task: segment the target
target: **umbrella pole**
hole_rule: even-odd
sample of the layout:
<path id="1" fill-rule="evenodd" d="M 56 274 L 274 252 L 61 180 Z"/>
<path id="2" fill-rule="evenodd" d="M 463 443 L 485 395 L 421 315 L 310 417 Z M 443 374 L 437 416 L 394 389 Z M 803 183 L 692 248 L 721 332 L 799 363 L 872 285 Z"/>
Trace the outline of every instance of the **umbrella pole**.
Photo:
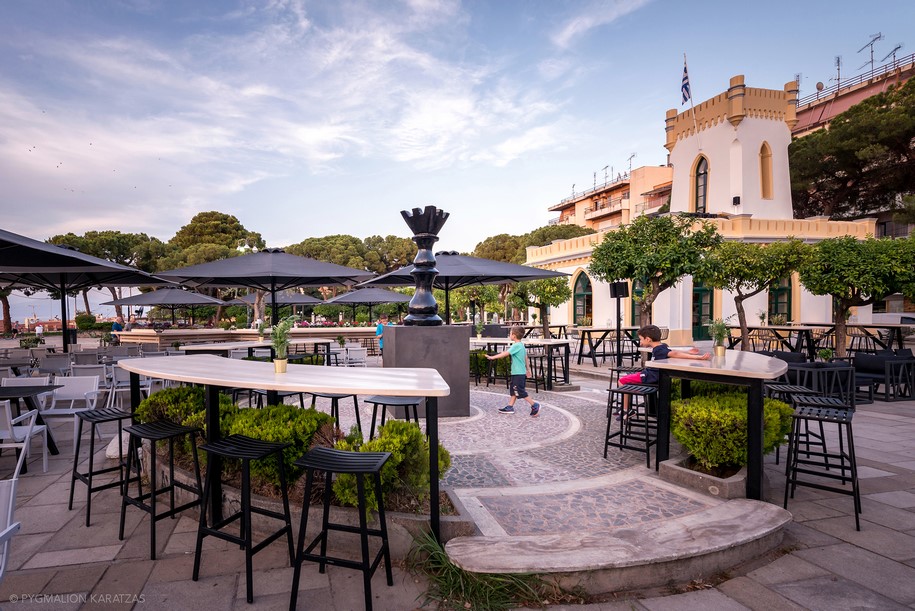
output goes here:
<path id="1" fill-rule="evenodd" d="M 272 310 L 271 315 L 272 326 L 276 326 L 279 321 L 279 312 L 277 307 L 276 290 L 276 283 L 275 279 L 271 278 L 271 306 Z"/>
<path id="2" fill-rule="evenodd" d="M 372 304 L 370 303 L 368 304 L 369 312 L 369 325 L 370 327 L 373 319 L 372 308 Z"/>
<path id="3" fill-rule="evenodd" d="M 450 290 L 446 289 L 445 294 L 445 307 L 446 311 L 445 324 L 450 325 L 451 323 L 450 300 Z"/>
<path id="4" fill-rule="evenodd" d="M 171 320 L 172 326 L 176 326 L 176 308 L 177 307 L 173 306 L 170 308 L 171 312 Z"/>
<path id="5" fill-rule="evenodd" d="M 68 316 L 67 311 L 66 295 L 65 286 L 66 286 L 65 279 L 65 274 L 62 274 L 60 288 L 60 297 L 62 326 L 62 349 L 64 353 L 69 353 L 69 343 L 67 321 Z"/>

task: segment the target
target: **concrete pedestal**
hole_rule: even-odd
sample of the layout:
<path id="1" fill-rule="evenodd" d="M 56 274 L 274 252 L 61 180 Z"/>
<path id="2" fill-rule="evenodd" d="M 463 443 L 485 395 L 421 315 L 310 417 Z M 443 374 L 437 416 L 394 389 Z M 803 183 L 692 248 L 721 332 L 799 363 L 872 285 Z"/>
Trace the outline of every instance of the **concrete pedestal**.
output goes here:
<path id="1" fill-rule="evenodd" d="M 439 417 L 469 416 L 469 342 L 471 331 L 470 326 L 439 326 L 431 327 L 409 326 L 388 326 L 384 328 L 384 346 L 383 363 L 384 367 L 412 367 L 437 369 L 452 390 L 449 396 L 438 398 Z M 420 407 L 420 417 L 424 417 L 424 406 Z"/>

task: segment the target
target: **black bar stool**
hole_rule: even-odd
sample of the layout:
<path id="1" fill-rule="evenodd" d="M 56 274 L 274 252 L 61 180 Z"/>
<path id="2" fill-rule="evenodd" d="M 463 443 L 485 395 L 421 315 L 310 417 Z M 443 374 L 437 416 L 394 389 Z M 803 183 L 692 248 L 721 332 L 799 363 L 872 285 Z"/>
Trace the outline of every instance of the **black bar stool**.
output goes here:
<path id="1" fill-rule="evenodd" d="M 90 526 L 92 493 L 115 487 L 122 487 L 125 483 L 125 466 L 122 437 L 122 431 L 123 421 L 132 419 L 132 415 L 120 409 L 114 408 L 88 410 L 77 412 L 78 425 L 75 443 L 74 457 L 68 506 L 69 511 L 73 509 L 74 490 L 76 480 L 87 484 L 86 527 Z M 110 422 L 117 422 L 118 426 L 117 432 L 119 456 L 117 465 L 100 469 L 94 469 L 95 451 L 95 439 L 98 425 Z M 79 472 L 78 468 L 82 434 L 84 423 L 90 424 L 88 471 L 84 472 Z M 93 477 L 118 470 L 118 476 L 116 480 L 97 485 L 93 483 Z"/>
<path id="2" fill-rule="evenodd" d="M 240 435 L 233 435 L 201 446 L 210 456 L 215 455 L 225 459 L 241 460 L 242 464 L 241 510 L 213 525 L 207 525 L 209 494 L 214 479 L 222 476 L 216 469 L 208 469 L 200 511 L 200 519 L 196 543 L 195 556 L 192 579 L 198 581 L 203 538 L 209 535 L 237 544 L 245 550 L 247 603 L 253 603 L 252 556 L 285 534 L 288 542 L 290 561 L 294 560 L 294 551 L 283 455 L 283 450 L 291 445 L 263 441 Z M 283 513 L 251 506 L 250 471 L 250 461 L 264 459 L 274 455 L 278 463 L 283 506 Z M 282 527 L 255 545 L 252 541 L 251 513 L 255 513 L 283 521 Z M 240 534 L 236 536 L 220 530 L 236 520 L 240 521 Z"/>
<path id="3" fill-rule="evenodd" d="M 657 413 L 654 403 L 658 390 L 657 386 L 631 384 L 628 384 L 610 389 L 608 400 L 608 420 L 605 441 L 604 458 L 606 458 L 610 446 L 644 452 L 646 456 L 646 466 L 650 468 L 650 447 L 657 444 Z M 614 412 L 620 415 L 620 429 L 611 433 Z M 638 442 L 645 445 L 632 445 L 632 442 Z"/>
<path id="4" fill-rule="evenodd" d="M 362 432 L 357 395 L 352 394 L 319 393 L 311 392 L 312 397 L 311 408 L 316 408 L 316 398 L 326 398 L 331 400 L 331 416 L 335 419 L 337 428 L 340 428 L 339 403 L 340 399 L 351 397 L 353 398 L 355 414 L 358 431 Z"/>
<path id="5" fill-rule="evenodd" d="M 173 517 L 182 511 L 200 504 L 201 480 L 197 448 L 194 436 L 201 432 L 201 428 L 184 426 L 168 421 L 158 421 L 130 426 L 124 429 L 130 436 L 126 465 L 127 474 L 134 466 L 138 476 L 124 483 L 120 516 L 119 540 L 123 540 L 127 505 L 132 505 L 149 514 L 150 518 L 150 560 L 156 560 L 156 523 L 164 518 Z M 174 445 L 176 440 L 188 435 L 191 444 L 196 487 L 175 480 L 174 457 Z M 169 453 L 168 463 L 169 471 L 169 484 L 161 488 L 157 488 L 158 477 L 156 443 L 161 441 L 168 441 Z M 140 473 L 139 452 L 145 440 L 150 442 L 149 461 L 149 491 L 144 493 Z M 175 507 L 175 489 L 181 489 L 195 494 L 197 498 Z M 169 510 L 157 513 L 157 495 L 169 493 Z M 137 496 L 133 497 L 129 494 L 129 481 L 137 481 Z"/>
<path id="6" fill-rule="evenodd" d="M 363 400 L 373 405 L 372 422 L 369 439 L 374 438 L 378 408 L 381 407 L 381 421 L 380 426 L 384 426 L 386 421 L 387 407 L 404 407 L 404 420 L 410 421 L 410 410 L 412 407 L 412 420 L 419 426 L 418 409 L 419 404 L 423 401 L 423 397 L 391 396 L 373 396 Z"/>
<path id="7" fill-rule="evenodd" d="M 351 452 L 316 446 L 293 464 L 306 470 L 306 479 L 304 499 L 297 551 L 295 555 L 290 610 L 295 611 L 302 562 L 306 560 L 319 563 L 319 572 L 324 573 L 327 564 L 359 570 L 363 572 L 365 607 L 367 611 L 372 610 L 371 579 L 380 562 L 384 560 L 388 587 L 393 585 L 393 581 L 381 481 L 381 469 L 391 454 L 387 452 Z M 329 522 L 332 479 L 333 473 L 347 473 L 355 475 L 357 485 L 359 526 L 355 527 L 343 524 Z M 305 541 L 312 483 L 315 470 L 325 472 L 325 482 L 322 529 L 306 548 Z M 361 562 L 327 555 L 327 538 L 330 530 L 360 534 Z M 367 475 L 372 477 L 378 508 L 379 529 L 368 529 L 366 516 L 365 484 L 364 479 Z M 374 559 L 370 561 L 368 541 L 369 536 L 381 537 L 381 546 Z M 312 550 L 320 543 L 320 554 L 313 554 Z"/>
<path id="8" fill-rule="evenodd" d="M 539 392 L 539 387 L 542 386 L 546 387 L 547 375 L 546 370 L 547 366 L 552 366 L 552 363 L 546 363 L 547 356 L 542 351 L 538 352 L 533 352 L 528 353 L 528 366 L 530 373 L 527 379 L 534 382 L 535 386 L 535 392 Z"/>

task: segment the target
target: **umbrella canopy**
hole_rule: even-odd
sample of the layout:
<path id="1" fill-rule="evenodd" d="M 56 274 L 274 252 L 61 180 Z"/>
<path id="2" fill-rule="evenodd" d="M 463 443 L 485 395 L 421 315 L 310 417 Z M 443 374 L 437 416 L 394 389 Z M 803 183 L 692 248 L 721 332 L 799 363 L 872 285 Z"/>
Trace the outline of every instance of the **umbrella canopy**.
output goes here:
<path id="1" fill-rule="evenodd" d="M 500 284 L 536 280 L 569 275 L 564 273 L 527 266 L 458 254 L 453 251 L 436 252 L 436 267 L 438 274 L 433 284 L 434 288 L 444 290 L 446 294 L 446 322 L 450 323 L 450 290 L 475 285 Z M 409 265 L 362 283 L 363 286 L 406 286 L 415 284 L 411 274 L 415 266 Z"/>
<path id="2" fill-rule="evenodd" d="M 292 305 L 315 305 L 325 303 L 324 301 L 313 296 L 295 292 L 284 291 L 276 293 L 276 303 L 281 306 Z M 234 305 L 240 305 L 253 306 L 256 295 L 250 292 L 249 294 L 227 302 Z"/>
<path id="3" fill-rule="evenodd" d="M 409 302 L 411 297 L 401 293 L 373 287 L 368 287 L 338 295 L 335 297 L 326 301 L 327 304 L 346 304 L 354 306 L 354 312 L 356 305 L 369 305 L 369 319 L 373 318 L 371 309 L 373 305 L 385 303 L 398 303 Z"/>
<path id="4" fill-rule="evenodd" d="M 277 291 L 289 288 L 307 286 L 351 285 L 371 277 L 371 273 L 304 257 L 288 254 L 279 249 L 266 249 L 259 252 L 164 272 L 156 275 L 169 280 L 193 287 L 213 287 L 242 286 L 271 292 L 272 324 L 278 324 Z"/>
<path id="5" fill-rule="evenodd" d="M 65 327 L 68 319 L 66 299 L 67 292 L 99 286 L 142 286 L 167 284 L 161 280 L 137 269 L 81 253 L 69 247 L 45 243 L 0 229 L 0 288 L 19 288 L 36 287 L 60 293 L 61 318 Z M 66 331 L 63 335 L 63 352 L 69 351 L 69 337 Z"/>
<path id="6" fill-rule="evenodd" d="M 175 309 L 180 306 L 190 306 L 193 310 L 193 306 L 206 305 L 225 305 L 222 300 L 197 293 L 177 288 L 164 288 L 153 291 L 102 303 L 101 305 L 148 306 L 168 307 L 171 311 L 173 325 L 175 321 Z M 192 312 L 192 323 L 194 317 Z"/>

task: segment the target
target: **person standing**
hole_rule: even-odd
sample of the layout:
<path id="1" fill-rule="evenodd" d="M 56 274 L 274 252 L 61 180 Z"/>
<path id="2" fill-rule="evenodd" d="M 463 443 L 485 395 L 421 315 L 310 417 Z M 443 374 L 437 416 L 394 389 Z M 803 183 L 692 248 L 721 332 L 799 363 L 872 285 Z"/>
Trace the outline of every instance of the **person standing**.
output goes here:
<path id="1" fill-rule="evenodd" d="M 510 338 L 511 344 L 509 349 L 495 355 L 486 355 L 488 360 L 511 358 L 510 381 L 510 392 L 511 396 L 508 405 L 498 410 L 501 414 L 515 414 L 514 404 L 518 398 L 526 400 L 531 408 L 530 417 L 539 417 L 540 404 L 529 397 L 526 388 L 526 349 L 521 340 L 523 336 L 523 329 L 519 326 L 513 326 L 510 331 Z"/>
<path id="2" fill-rule="evenodd" d="M 383 356 L 383 353 L 384 342 L 383 337 L 384 327 L 391 324 L 386 314 L 382 314 L 379 316 L 379 320 L 376 327 L 376 337 L 378 340 L 379 350 Z"/>

